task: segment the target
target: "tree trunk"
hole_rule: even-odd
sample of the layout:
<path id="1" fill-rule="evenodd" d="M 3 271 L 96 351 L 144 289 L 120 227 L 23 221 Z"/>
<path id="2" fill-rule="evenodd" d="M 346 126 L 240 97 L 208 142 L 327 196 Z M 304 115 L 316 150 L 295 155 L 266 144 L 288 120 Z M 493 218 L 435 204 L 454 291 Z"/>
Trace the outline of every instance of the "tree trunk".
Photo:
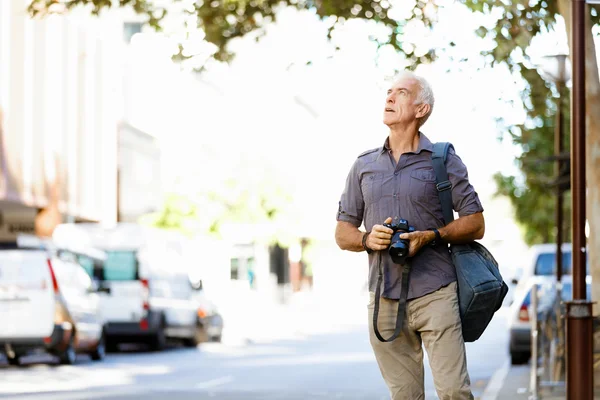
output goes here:
<path id="1" fill-rule="evenodd" d="M 596 301 L 600 300 L 600 81 L 592 28 L 591 20 L 589 17 L 586 21 L 586 48 L 585 52 L 586 84 L 586 163 L 587 205 L 586 215 L 589 224 L 588 255 L 592 278 L 592 299 Z M 571 47 L 571 0 L 559 0 L 559 10 L 565 19 L 570 49 Z M 594 315 L 598 315 L 600 304 L 594 304 Z"/>

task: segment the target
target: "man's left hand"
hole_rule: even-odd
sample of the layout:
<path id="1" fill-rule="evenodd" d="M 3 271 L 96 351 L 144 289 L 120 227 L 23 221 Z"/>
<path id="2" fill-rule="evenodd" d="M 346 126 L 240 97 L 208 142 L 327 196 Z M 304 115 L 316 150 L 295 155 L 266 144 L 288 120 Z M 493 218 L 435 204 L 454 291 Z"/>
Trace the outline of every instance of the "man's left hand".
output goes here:
<path id="1" fill-rule="evenodd" d="M 400 237 L 402 239 L 409 239 L 409 253 L 408 257 L 412 257 L 417 254 L 420 249 L 435 239 L 435 233 L 432 231 L 416 231 L 414 232 L 401 234 Z"/>

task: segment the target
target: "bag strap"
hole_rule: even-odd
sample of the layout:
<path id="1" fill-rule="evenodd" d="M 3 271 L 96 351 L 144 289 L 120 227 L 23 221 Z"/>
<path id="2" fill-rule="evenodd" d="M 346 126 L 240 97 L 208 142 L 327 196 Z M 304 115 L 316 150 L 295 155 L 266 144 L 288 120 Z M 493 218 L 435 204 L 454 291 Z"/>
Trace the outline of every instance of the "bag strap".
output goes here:
<path id="1" fill-rule="evenodd" d="M 452 144 L 445 142 L 438 142 L 433 145 L 432 163 L 436 178 L 436 186 L 442 209 L 445 225 L 448 224 L 454 220 L 452 200 L 452 185 L 449 179 L 446 166 L 446 161 L 449 149 L 451 146 L 453 148 Z"/>
<path id="2" fill-rule="evenodd" d="M 409 282 L 409 277 L 410 267 L 408 263 L 402 266 L 402 279 L 401 277 L 402 284 L 400 298 L 398 302 L 398 309 L 395 330 L 391 337 L 385 340 L 381 335 L 378 329 L 378 318 L 381 289 L 381 285 L 383 280 L 383 275 L 381 261 L 382 256 L 380 250 L 378 253 L 378 268 L 379 272 L 375 296 L 375 301 L 373 319 L 373 327 L 376 337 L 382 342 L 390 342 L 396 339 L 402 331 L 404 318 L 406 307 Z"/>
<path id="3" fill-rule="evenodd" d="M 452 195 L 452 185 L 449 179 L 445 163 L 447 158 L 448 151 L 452 144 L 445 142 L 438 142 L 433 145 L 432 163 L 436 178 L 436 186 L 441 204 L 444 218 L 446 225 L 454 220 L 453 214 Z M 402 331 L 405 312 L 406 308 L 409 284 L 409 277 L 410 267 L 408 263 L 402 266 L 402 284 L 400 298 L 398 302 L 398 307 L 395 331 L 390 338 L 384 339 L 381 335 L 378 329 L 378 316 L 380 303 L 381 285 L 383 280 L 382 261 L 381 250 L 378 253 L 378 268 L 379 272 L 375 296 L 375 301 L 373 319 L 373 327 L 376 337 L 382 342 L 390 342 L 396 339 Z"/>

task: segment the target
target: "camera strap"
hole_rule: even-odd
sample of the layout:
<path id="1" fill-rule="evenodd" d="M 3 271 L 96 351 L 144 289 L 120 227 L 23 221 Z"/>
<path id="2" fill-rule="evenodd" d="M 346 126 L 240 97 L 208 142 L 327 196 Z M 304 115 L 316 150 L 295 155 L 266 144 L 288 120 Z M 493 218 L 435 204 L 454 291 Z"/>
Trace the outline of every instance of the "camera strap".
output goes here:
<path id="1" fill-rule="evenodd" d="M 378 318 L 380 299 L 382 280 L 383 282 L 382 259 L 382 252 L 378 250 L 378 269 L 379 273 L 375 295 L 375 299 L 373 319 L 373 327 L 376 337 L 382 342 L 391 342 L 397 338 L 402 331 L 407 302 L 410 267 L 408 263 L 402 266 L 401 290 L 400 297 L 398 301 L 398 309 L 395 330 L 392 336 L 385 340 L 381 335 L 378 329 Z"/>

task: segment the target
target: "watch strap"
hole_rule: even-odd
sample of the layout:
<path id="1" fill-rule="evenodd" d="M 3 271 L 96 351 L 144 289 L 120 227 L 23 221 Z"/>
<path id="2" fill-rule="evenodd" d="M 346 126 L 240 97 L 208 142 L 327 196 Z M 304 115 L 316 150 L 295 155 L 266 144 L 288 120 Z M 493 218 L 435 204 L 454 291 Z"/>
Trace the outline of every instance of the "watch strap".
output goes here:
<path id="1" fill-rule="evenodd" d="M 373 250 L 368 247 L 366 243 L 368 237 L 371 232 L 372 231 L 367 231 L 363 236 L 362 241 L 362 245 L 363 249 L 368 253 L 366 254 L 372 254 L 373 252 Z"/>
<path id="2" fill-rule="evenodd" d="M 429 230 L 434 232 L 435 236 L 434 240 L 430 242 L 430 244 L 431 246 L 435 246 L 442 242 L 441 237 L 441 236 L 438 230 L 439 229 L 433 228 Z"/>

